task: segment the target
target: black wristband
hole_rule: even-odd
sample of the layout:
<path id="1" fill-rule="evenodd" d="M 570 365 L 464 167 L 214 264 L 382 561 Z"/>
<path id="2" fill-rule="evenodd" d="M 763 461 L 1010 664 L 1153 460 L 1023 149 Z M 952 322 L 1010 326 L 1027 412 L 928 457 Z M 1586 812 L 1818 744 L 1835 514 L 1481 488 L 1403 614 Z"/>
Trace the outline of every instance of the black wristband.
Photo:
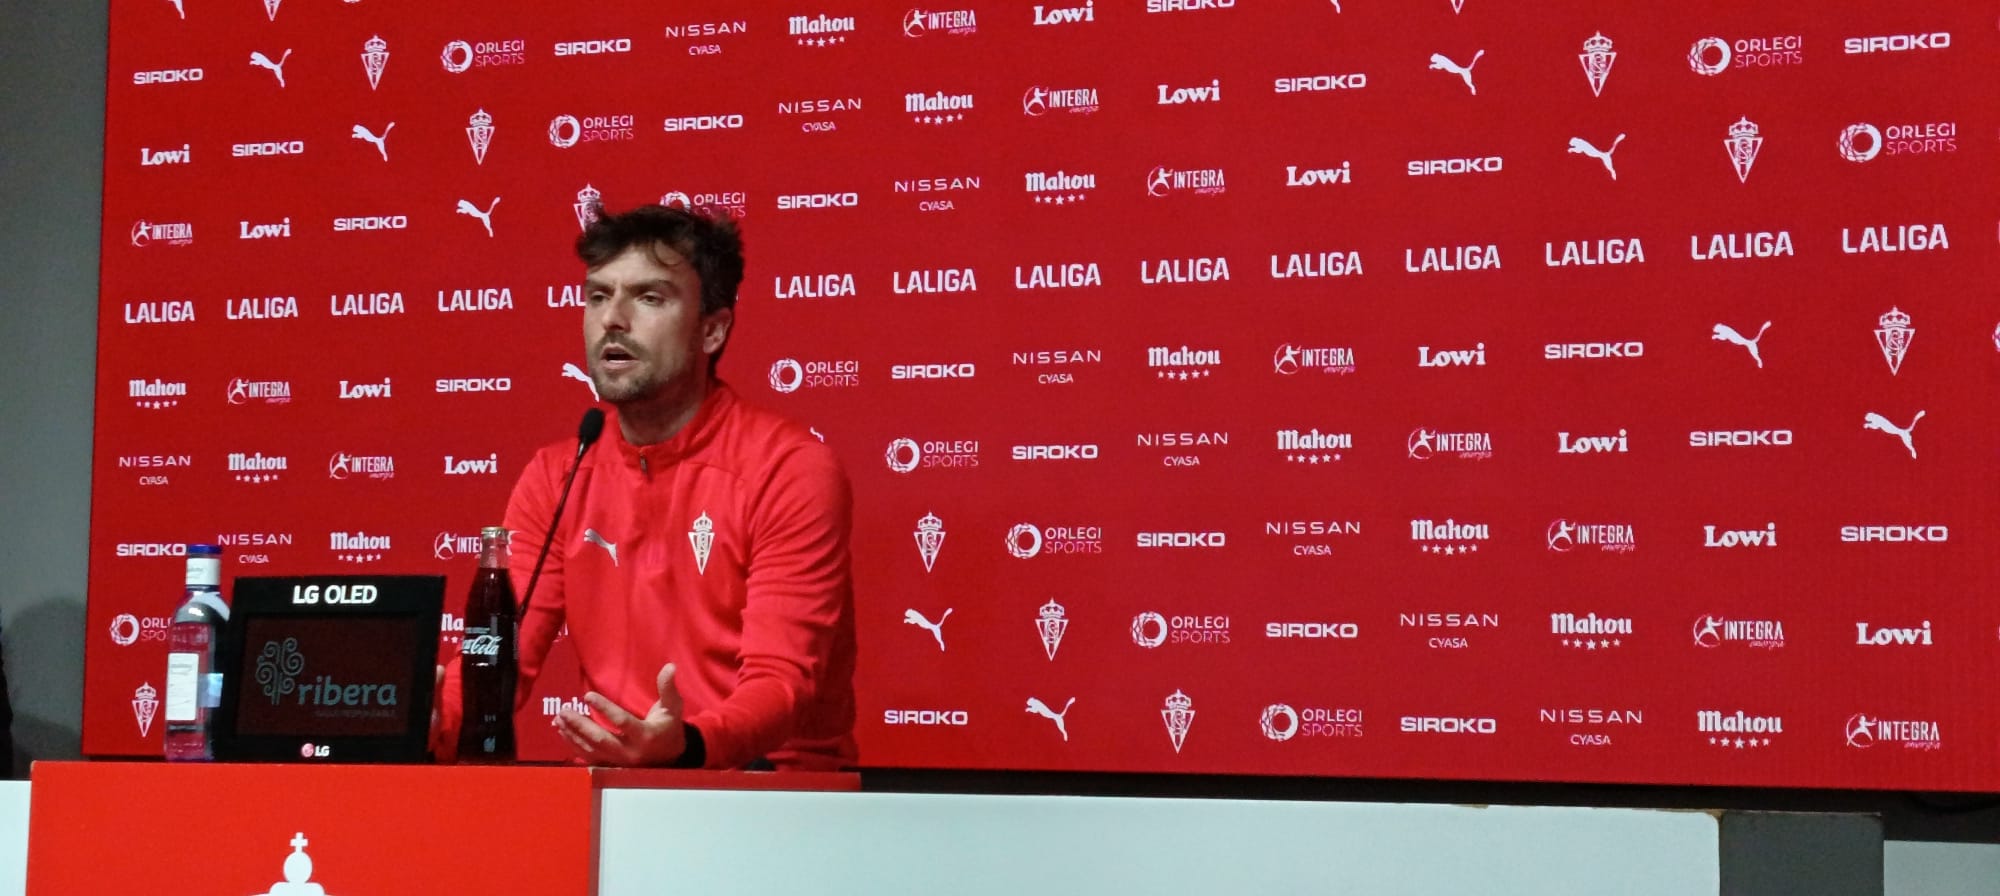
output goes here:
<path id="1" fill-rule="evenodd" d="M 696 769 L 705 767 L 706 757 L 705 741 L 699 729 L 691 724 L 684 723 L 685 741 L 684 752 L 669 766 L 673 768 Z"/>

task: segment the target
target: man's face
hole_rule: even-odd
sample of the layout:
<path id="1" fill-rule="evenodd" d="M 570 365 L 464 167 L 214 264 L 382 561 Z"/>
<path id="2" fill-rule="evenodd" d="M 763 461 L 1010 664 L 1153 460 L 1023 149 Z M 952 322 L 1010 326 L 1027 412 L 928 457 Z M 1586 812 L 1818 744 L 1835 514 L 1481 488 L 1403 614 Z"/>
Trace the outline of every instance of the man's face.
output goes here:
<path id="1" fill-rule="evenodd" d="M 670 400 L 692 389 L 707 377 L 708 354 L 721 348 L 732 314 L 726 309 L 704 317 L 701 312 L 701 278 L 683 256 L 663 246 L 634 246 L 587 274 L 584 332 L 590 375 L 602 401 L 618 404 L 657 398 Z"/>

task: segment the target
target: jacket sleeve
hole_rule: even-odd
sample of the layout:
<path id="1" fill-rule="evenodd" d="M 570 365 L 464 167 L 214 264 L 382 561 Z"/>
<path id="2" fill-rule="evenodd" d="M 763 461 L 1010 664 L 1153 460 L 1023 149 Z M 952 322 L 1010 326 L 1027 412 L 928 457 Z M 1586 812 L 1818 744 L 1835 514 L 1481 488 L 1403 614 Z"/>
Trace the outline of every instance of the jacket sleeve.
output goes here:
<path id="1" fill-rule="evenodd" d="M 517 600 L 526 596 L 525 591 L 561 486 L 562 464 L 551 461 L 559 452 L 540 451 L 523 472 L 510 497 L 502 522 L 510 531 L 510 576 Z M 517 636 L 519 677 L 516 688 L 516 711 L 527 703 L 542 664 L 564 622 L 563 556 L 559 544 L 546 561 L 529 615 L 521 621 Z M 440 659 L 446 671 L 434 697 L 437 721 L 432 728 L 431 750 L 440 761 L 455 761 L 458 733 L 462 723 L 462 685 L 458 655 Z"/>
<path id="2" fill-rule="evenodd" d="M 686 720 L 700 730 L 706 746 L 705 768 L 738 768 L 781 747 L 794 733 L 824 674 L 840 621 L 851 611 L 852 590 L 850 564 L 851 488 L 831 452 L 815 442 L 784 454 L 773 466 L 763 491 L 750 512 L 751 535 L 737 686 L 727 700 Z"/>

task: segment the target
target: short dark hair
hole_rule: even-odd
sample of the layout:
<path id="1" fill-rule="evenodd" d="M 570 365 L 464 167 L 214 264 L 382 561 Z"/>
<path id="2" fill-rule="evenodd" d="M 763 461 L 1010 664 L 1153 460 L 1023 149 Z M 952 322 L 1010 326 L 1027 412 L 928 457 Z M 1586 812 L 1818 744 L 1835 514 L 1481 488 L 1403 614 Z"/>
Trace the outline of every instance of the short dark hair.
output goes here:
<path id="1" fill-rule="evenodd" d="M 643 205 L 615 215 L 603 212 L 579 236 L 575 245 L 576 254 L 587 268 L 600 268 L 634 246 L 644 246 L 657 253 L 657 247 L 667 247 L 691 263 L 701 282 L 701 312 L 705 315 L 734 306 L 744 271 L 742 239 L 733 219 L 724 212 L 657 205 Z"/>
<path id="2" fill-rule="evenodd" d="M 668 260 L 660 256 L 660 247 L 671 249 L 692 265 L 700 280 L 702 316 L 734 307 L 745 268 L 741 236 L 732 217 L 717 209 L 643 205 L 618 214 L 607 213 L 599 206 L 597 219 L 583 230 L 575 245 L 576 254 L 589 270 L 601 267 L 633 247 L 645 247 L 664 264 Z M 727 341 L 709 356 L 709 374 L 714 376 Z"/>

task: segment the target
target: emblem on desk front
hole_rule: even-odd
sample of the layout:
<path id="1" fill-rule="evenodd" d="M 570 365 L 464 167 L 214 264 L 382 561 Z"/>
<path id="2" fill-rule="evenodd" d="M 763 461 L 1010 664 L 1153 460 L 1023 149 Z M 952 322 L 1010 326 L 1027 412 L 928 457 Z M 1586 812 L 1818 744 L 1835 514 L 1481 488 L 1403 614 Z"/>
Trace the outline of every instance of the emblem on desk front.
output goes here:
<path id="1" fill-rule="evenodd" d="M 304 850 L 310 841 L 300 832 L 289 842 L 294 851 L 283 862 L 284 881 L 273 884 L 267 892 L 252 896 L 328 896 L 322 885 L 312 882 L 313 862 Z"/>
<path id="2" fill-rule="evenodd" d="M 135 690 L 131 703 L 135 719 L 142 737 L 147 736 L 159 706 L 157 690 L 149 683 L 144 683 Z"/>

